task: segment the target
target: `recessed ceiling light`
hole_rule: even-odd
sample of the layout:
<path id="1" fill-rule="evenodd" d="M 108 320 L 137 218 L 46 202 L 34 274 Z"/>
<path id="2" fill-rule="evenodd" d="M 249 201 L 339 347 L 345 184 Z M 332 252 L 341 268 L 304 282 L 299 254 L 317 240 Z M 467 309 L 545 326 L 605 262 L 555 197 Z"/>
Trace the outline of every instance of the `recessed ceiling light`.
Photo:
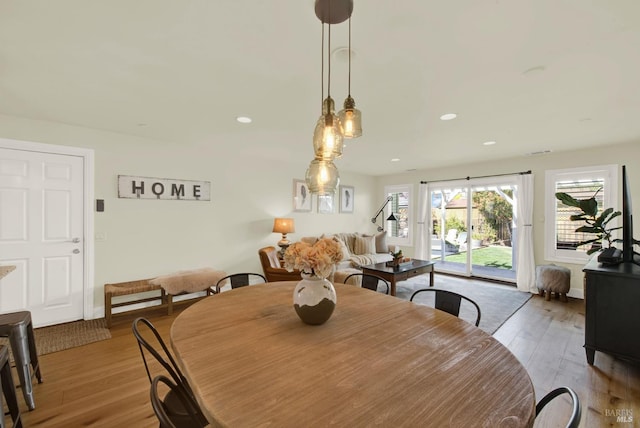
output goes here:
<path id="1" fill-rule="evenodd" d="M 525 153 L 525 156 L 536 156 L 545 155 L 552 152 L 552 150 L 546 149 L 545 150 L 541 150 L 527 153 Z"/>
<path id="2" fill-rule="evenodd" d="M 393 158 L 392 157 L 391 162 L 397 162 L 401 160 L 398 158 Z"/>
<path id="3" fill-rule="evenodd" d="M 486 146 L 495 145 L 496 143 L 496 141 L 487 141 L 482 144 Z"/>
<path id="4" fill-rule="evenodd" d="M 247 124 L 252 122 L 252 120 L 250 117 L 244 116 L 240 116 L 236 117 L 237 122 Z"/>
<path id="5" fill-rule="evenodd" d="M 440 117 L 441 120 L 446 121 L 454 119 L 457 117 L 457 114 L 453 113 L 446 113 L 448 114 L 444 114 L 441 116 Z"/>
<path id="6" fill-rule="evenodd" d="M 546 69 L 546 67 L 541 65 L 539 66 L 532 67 L 526 70 L 521 74 L 525 75 L 532 75 L 539 74 L 545 71 Z"/>

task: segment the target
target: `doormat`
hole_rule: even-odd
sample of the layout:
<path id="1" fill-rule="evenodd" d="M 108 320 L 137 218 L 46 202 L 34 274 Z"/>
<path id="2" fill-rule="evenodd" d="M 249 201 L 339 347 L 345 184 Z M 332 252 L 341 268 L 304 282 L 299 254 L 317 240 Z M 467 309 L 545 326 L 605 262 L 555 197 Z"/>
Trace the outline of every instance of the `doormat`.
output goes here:
<path id="1" fill-rule="evenodd" d="M 481 317 L 479 328 L 491 335 L 533 296 L 532 294 L 518 290 L 515 286 L 501 285 L 478 280 L 473 280 L 446 275 L 436 275 L 433 288 L 451 291 L 464 295 L 477 303 L 481 310 Z M 396 296 L 409 301 L 412 294 L 419 289 L 429 288 L 429 274 L 423 274 L 397 283 Z M 460 310 L 460 318 L 475 324 L 476 314 L 475 308 L 469 303 L 463 300 Z M 421 293 L 414 299 L 415 303 L 423 304 L 433 307 L 434 301 L 434 293 Z"/>
<path id="2" fill-rule="evenodd" d="M 106 326 L 106 320 L 103 318 L 91 320 L 83 320 L 33 329 L 38 355 L 43 355 L 68 349 L 111 338 L 111 334 L 109 330 Z M 7 338 L 0 338 L 0 344 L 9 345 Z"/>

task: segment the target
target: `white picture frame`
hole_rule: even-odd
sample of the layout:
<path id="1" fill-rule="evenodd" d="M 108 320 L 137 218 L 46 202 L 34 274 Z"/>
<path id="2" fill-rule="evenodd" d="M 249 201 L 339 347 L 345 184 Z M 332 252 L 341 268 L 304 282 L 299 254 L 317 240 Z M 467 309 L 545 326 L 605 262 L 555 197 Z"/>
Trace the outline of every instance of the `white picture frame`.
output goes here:
<path id="1" fill-rule="evenodd" d="M 293 181 L 293 211 L 298 212 L 311 212 L 312 208 L 312 195 L 307 186 L 305 180 L 295 179 Z"/>
<path id="2" fill-rule="evenodd" d="M 334 194 L 328 195 L 318 195 L 318 214 L 332 214 L 334 211 Z"/>
<path id="3" fill-rule="evenodd" d="M 339 186 L 340 202 L 340 213 L 353 213 L 354 211 L 355 194 L 355 190 L 353 186 L 343 186 Z"/>

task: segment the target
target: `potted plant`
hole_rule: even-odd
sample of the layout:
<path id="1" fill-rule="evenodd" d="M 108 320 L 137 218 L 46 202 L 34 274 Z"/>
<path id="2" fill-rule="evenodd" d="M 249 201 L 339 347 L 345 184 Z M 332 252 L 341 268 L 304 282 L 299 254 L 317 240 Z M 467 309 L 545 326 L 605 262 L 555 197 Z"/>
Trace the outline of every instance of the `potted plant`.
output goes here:
<path id="1" fill-rule="evenodd" d="M 612 238 L 612 232 L 622 227 L 615 227 L 611 228 L 607 227 L 608 223 L 613 219 L 621 215 L 620 211 L 614 211 L 613 208 L 607 208 L 598 216 L 598 205 L 596 197 L 601 188 L 595 192 L 593 196 L 587 199 L 576 199 L 567 193 L 559 192 L 554 195 L 565 205 L 580 209 L 582 213 L 570 216 L 570 220 L 575 221 L 584 221 L 586 224 L 574 230 L 576 232 L 593 233 L 595 237 L 578 243 L 577 246 L 591 244 L 591 247 L 587 250 L 587 254 L 589 255 L 601 249 L 605 241 L 610 248 L 615 240 Z"/>

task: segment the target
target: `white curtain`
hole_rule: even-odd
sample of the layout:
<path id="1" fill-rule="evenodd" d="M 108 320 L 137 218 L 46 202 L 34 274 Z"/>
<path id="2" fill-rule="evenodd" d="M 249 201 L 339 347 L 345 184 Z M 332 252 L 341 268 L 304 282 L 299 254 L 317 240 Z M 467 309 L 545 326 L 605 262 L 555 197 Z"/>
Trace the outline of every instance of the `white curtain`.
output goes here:
<path id="1" fill-rule="evenodd" d="M 518 233 L 517 240 L 517 286 L 519 290 L 527 292 L 536 293 L 535 280 L 535 266 L 533 242 L 532 220 L 533 218 L 533 195 L 534 191 L 533 184 L 533 174 L 524 174 L 517 177 L 518 186 L 517 205 L 516 213 L 517 217 L 516 225 Z"/>
<path id="2" fill-rule="evenodd" d="M 428 209 L 427 205 L 429 194 L 427 183 L 420 183 L 418 195 L 418 204 L 416 228 L 416 236 L 415 259 L 428 260 L 428 241 L 427 237 L 429 232 L 429 224 L 428 222 L 430 218 L 427 214 Z"/>

